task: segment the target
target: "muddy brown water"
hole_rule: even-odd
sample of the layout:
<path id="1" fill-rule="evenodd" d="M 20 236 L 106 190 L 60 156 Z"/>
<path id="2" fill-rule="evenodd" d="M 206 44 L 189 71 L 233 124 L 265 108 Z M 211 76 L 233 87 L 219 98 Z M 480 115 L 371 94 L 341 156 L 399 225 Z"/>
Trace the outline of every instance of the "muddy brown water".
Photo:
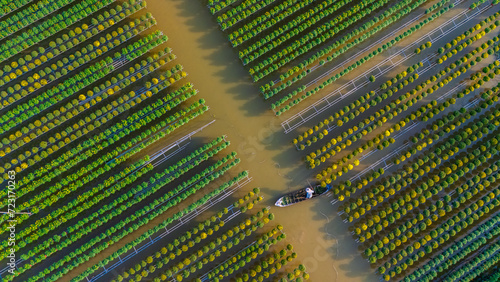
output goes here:
<path id="1" fill-rule="evenodd" d="M 234 51 L 201 0 L 148 0 L 148 9 L 158 21 L 157 28 L 163 31 L 169 38 L 168 45 L 178 57 L 176 63 L 181 63 L 189 74 L 188 78 L 200 92 L 199 97 L 206 100 L 211 109 L 207 114 L 216 119 L 215 123 L 195 136 L 211 138 L 225 133 L 242 160 L 239 169 L 248 169 L 253 182 L 245 187 L 245 191 L 255 187 L 260 187 L 265 197 L 265 204 L 273 206 L 275 201 L 283 194 L 300 188 L 315 180 L 310 177 L 319 172 L 306 169 L 301 160 L 303 153 L 298 153 L 290 142 L 296 133 L 285 135 L 280 124 L 284 118 L 277 118 L 269 109 L 269 104 L 263 101 L 245 69 L 241 65 Z M 276 222 L 284 226 L 288 241 L 292 243 L 299 256 L 298 260 L 305 265 L 312 281 L 316 282 L 331 281 L 379 281 L 374 269 L 359 254 L 358 247 L 347 228 L 336 212 L 337 207 L 330 204 L 332 197 L 322 197 L 286 208 L 273 207 L 272 212 L 276 213 Z"/>
<path id="2" fill-rule="evenodd" d="M 169 38 L 167 43 L 178 57 L 177 61 L 184 66 L 190 80 L 200 92 L 199 97 L 206 100 L 211 109 L 207 114 L 216 119 L 215 123 L 197 135 L 211 137 L 226 134 L 232 145 L 232 149 L 237 151 L 242 161 L 240 169 L 248 169 L 253 181 L 244 188 L 260 187 L 265 197 L 266 204 L 274 206 L 274 202 L 284 193 L 298 189 L 308 184 L 312 172 L 303 166 L 299 154 L 290 143 L 291 135 L 284 135 L 279 119 L 269 110 L 269 104 L 263 101 L 245 69 L 241 65 L 235 53 L 201 1 L 159 0 L 148 0 L 148 9 L 158 21 L 158 26 Z M 276 214 L 276 222 L 284 226 L 288 241 L 293 245 L 298 254 L 298 260 L 306 266 L 310 275 L 310 281 L 378 281 L 367 261 L 360 256 L 357 247 L 346 226 L 336 214 L 335 209 L 330 203 L 332 197 L 322 197 L 314 201 L 310 201 L 286 208 L 273 207 L 272 211 Z"/>

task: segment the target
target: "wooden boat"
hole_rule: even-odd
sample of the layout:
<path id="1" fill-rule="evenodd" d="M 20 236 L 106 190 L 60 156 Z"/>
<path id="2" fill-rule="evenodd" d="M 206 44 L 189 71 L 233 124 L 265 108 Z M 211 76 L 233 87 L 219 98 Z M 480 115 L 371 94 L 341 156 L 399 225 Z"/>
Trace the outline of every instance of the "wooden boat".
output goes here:
<path id="1" fill-rule="evenodd" d="M 307 200 L 306 196 L 307 194 L 306 189 L 307 187 L 304 188 L 293 192 L 291 192 L 283 196 L 276 201 L 275 205 L 279 207 L 283 207 Z M 331 185 L 327 185 L 326 187 L 322 187 L 319 185 L 314 188 L 314 192 L 311 198 L 308 199 L 310 199 L 324 194 L 329 191 L 332 187 Z"/>

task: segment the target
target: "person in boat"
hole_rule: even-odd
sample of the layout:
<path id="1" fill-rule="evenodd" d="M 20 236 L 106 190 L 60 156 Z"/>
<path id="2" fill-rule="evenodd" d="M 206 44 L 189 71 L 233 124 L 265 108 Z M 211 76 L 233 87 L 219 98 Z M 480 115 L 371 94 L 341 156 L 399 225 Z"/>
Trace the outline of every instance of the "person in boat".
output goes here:
<path id="1" fill-rule="evenodd" d="M 308 199 L 312 197 L 314 193 L 314 190 L 308 187 L 306 189 L 306 199 Z"/>

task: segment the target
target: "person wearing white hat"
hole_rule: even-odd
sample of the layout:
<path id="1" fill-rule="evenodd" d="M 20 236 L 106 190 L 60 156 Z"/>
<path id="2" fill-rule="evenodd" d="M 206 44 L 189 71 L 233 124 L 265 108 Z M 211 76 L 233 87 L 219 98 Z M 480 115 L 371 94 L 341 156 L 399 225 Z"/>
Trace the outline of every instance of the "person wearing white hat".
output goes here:
<path id="1" fill-rule="evenodd" d="M 307 199 L 311 198 L 314 192 L 314 190 L 308 187 L 306 189 L 307 196 L 306 194 L 306 199 Z"/>

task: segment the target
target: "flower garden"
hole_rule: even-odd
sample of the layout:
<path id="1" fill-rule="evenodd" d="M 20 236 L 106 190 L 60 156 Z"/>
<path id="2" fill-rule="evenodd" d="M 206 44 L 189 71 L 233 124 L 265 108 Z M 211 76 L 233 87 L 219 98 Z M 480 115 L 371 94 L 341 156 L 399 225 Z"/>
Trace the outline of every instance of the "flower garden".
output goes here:
<path id="1" fill-rule="evenodd" d="M 231 143 L 232 124 L 216 135 L 202 136 L 201 131 L 216 121 L 209 104 L 220 102 L 204 90 L 173 50 L 145 0 L 0 0 L 0 185 L 15 186 L 15 195 L 8 189 L 0 189 L 0 277 L 2 281 L 178 281 L 287 281 L 302 282 L 314 275 L 308 264 L 312 256 L 301 262 L 301 241 L 282 221 L 273 207 L 268 187 L 250 184 L 253 178 L 244 159 L 250 148 Z M 343 222 L 361 258 L 380 281 L 498 281 L 500 254 L 500 154 L 500 12 L 497 0 L 283 0 L 206 0 L 198 3 L 222 36 L 234 60 L 267 108 L 270 119 L 281 119 L 288 143 L 284 144 L 292 161 L 282 169 L 294 167 L 322 187 L 332 186 L 327 196 L 314 201 L 326 201 L 335 219 Z M 272 156 L 273 163 L 279 174 L 281 166 Z M 11 235 L 12 218 L 15 218 L 15 236 Z"/>
<path id="2" fill-rule="evenodd" d="M 497 173 L 500 160 L 498 153 L 499 99 L 500 49 L 498 1 L 327 1 L 289 0 L 277 3 L 273 1 L 208 1 L 209 10 L 234 49 L 236 54 L 276 116 L 287 118 L 282 124 L 302 161 L 322 187 L 332 185 L 333 204 L 339 216 L 347 225 L 361 253 L 381 279 L 387 281 L 496 281 L 498 277 L 498 216 L 500 201 Z M 341 90 L 331 89 L 334 84 Z"/>

